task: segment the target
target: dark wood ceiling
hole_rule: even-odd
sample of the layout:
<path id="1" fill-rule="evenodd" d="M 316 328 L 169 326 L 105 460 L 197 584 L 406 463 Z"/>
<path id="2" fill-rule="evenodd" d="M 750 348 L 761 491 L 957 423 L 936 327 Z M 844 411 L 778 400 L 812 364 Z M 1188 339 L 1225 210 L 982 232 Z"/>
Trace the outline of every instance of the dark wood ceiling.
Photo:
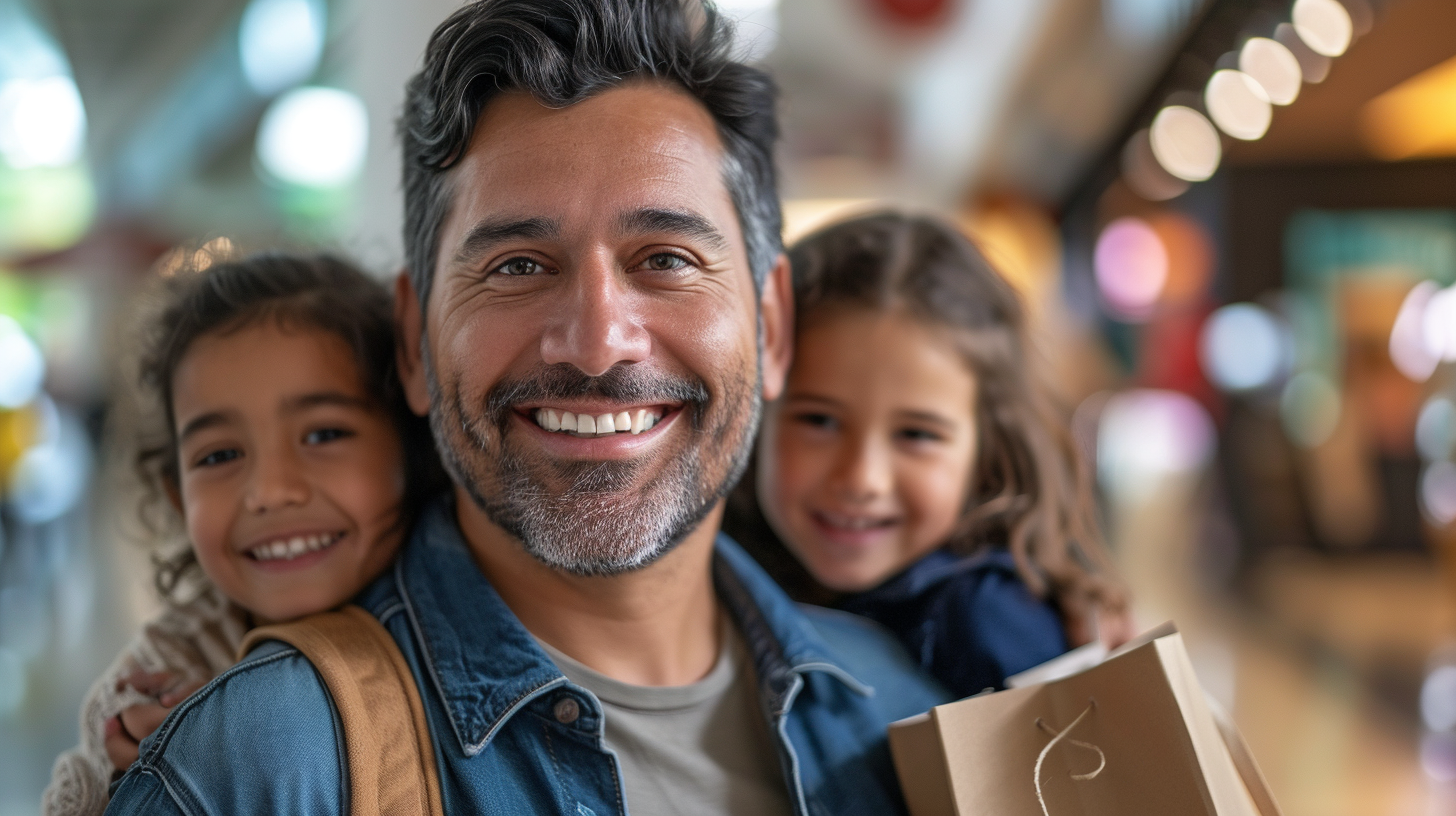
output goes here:
<path id="1" fill-rule="evenodd" d="M 1456 55 L 1456 0 L 1399 0 L 1387 4 L 1370 32 L 1355 42 L 1346 54 L 1336 59 L 1327 79 L 1319 85 L 1304 85 L 1299 98 L 1290 106 L 1277 109 L 1268 134 L 1258 141 L 1237 143 L 1228 150 L 1227 163 L 1234 166 L 1304 163 L 1365 162 L 1373 158 L 1359 139 L 1359 113 L 1365 102 L 1411 77 Z"/>

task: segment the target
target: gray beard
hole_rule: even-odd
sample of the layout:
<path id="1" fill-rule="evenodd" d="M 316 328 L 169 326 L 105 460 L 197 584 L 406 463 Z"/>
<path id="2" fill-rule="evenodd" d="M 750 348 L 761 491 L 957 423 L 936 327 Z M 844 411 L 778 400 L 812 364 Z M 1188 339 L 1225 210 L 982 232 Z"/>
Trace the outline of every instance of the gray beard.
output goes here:
<path id="1" fill-rule="evenodd" d="M 447 395 L 439 388 L 430 361 L 426 360 L 431 400 L 430 423 L 446 469 L 490 520 L 520 541 L 526 552 L 547 566 L 580 576 L 616 575 L 648 566 L 672 550 L 694 530 L 740 478 L 748 461 L 761 410 L 760 388 L 732 388 L 714 412 L 704 385 L 679 379 L 608 372 L 601 377 L 548 371 L 530 381 L 497 386 L 487 398 L 485 407 L 470 417 L 456 381 Z M 531 399 L 543 400 L 587 394 L 605 395 L 630 402 L 681 401 L 685 407 L 676 422 L 688 425 L 688 443 L 652 481 L 639 485 L 641 465 L 635 462 L 556 463 L 527 456 L 510 443 L 512 405 Z"/>

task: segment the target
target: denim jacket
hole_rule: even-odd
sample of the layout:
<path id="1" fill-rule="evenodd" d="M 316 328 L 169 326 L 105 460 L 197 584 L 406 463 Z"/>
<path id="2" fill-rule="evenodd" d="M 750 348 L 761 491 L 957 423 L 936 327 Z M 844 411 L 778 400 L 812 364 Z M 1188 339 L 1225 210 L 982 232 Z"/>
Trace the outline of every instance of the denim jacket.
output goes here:
<path id="1" fill-rule="evenodd" d="M 560 814 L 564 816 L 627 816 L 617 757 L 604 745 L 602 708 L 592 692 L 571 683 L 540 648 L 476 567 L 453 518 L 452 506 L 444 501 L 427 510 L 392 569 L 355 599 L 391 632 L 414 672 L 431 730 L 447 814 Z M 876 624 L 846 613 L 797 606 L 725 535 L 716 541 L 714 578 L 720 600 L 738 625 L 753 655 L 763 712 L 777 741 L 786 786 L 800 816 L 905 813 L 888 752 L 886 725 L 949 699 Z M 341 727 L 327 692 L 309 662 L 290 646 L 270 641 L 181 704 L 141 747 L 140 758 L 114 787 L 108 814 L 346 814 L 349 810 Z"/>

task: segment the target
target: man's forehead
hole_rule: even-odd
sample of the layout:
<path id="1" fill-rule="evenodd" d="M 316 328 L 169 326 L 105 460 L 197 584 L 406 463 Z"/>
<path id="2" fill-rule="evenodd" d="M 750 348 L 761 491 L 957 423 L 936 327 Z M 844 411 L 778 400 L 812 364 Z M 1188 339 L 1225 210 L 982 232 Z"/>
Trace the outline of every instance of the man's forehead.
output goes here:
<path id="1" fill-rule="evenodd" d="M 695 214 L 711 222 L 734 244 L 742 237 L 723 173 L 723 152 L 714 121 L 703 105 L 684 91 L 666 83 L 642 81 L 619 86 L 565 108 L 548 108 L 523 91 L 503 94 L 484 110 L 466 155 L 452 173 L 454 230 L 447 228 L 445 252 L 454 254 L 477 226 L 493 222 L 517 224 L 534 218 L 544 227 L 574 232 L 572 225 L 609 218 L 615 227 L 645 211 L 670 211 Z"/>
<path id="2" fill-rule="evenodd" d="M 461 168 L 494 175 L 556 169 L 566 172 L 590 164 L 615 166 L 625 170 L 630 166 L 669 163 L 694 164 L 715 173 L 720 168 L 723 150 L 713 118 L 699 101 L 678 87 L 658 81 L 635 81 L 594 95 L 569 107 L 548 107 L 523 90 L 501 94 L 482 110 Z"/>

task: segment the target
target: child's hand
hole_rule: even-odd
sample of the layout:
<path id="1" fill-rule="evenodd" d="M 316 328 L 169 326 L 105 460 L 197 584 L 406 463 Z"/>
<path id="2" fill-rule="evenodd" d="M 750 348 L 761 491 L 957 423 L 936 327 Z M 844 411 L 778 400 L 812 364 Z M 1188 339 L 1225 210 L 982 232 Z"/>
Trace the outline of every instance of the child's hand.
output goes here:
<path id="1" fill-rule="evenodd" d="M 204 683 L 198 682 L 179 683 L 170 672 L 151 673 L 136 671 L 118 684 L 129 686 L 153 698 L 156 702 L 139 703 L 123 710 L 120 714 L 109 719 L 105 724 L 104 746 L 109 759 L 117 770 L 124 770 L 137 760 L 139 753 L 139 743 L 157 729 L 175 705 L 183 700 Z"/>

